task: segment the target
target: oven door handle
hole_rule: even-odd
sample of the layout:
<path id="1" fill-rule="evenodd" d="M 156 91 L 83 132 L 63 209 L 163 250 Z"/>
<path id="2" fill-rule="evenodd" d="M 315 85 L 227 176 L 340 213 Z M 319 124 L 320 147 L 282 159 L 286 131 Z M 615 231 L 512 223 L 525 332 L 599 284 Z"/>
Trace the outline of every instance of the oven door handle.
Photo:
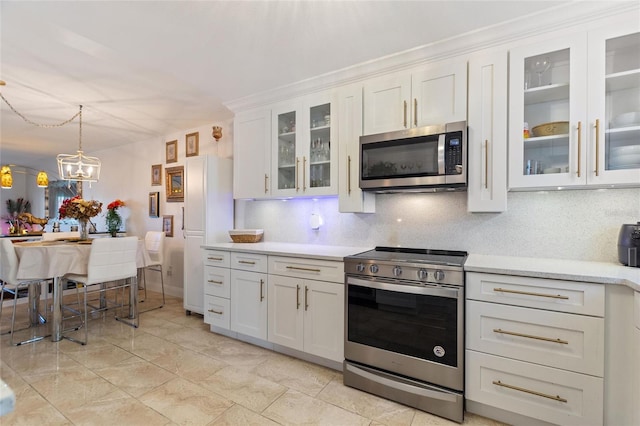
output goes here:
<path id="1" fill-rule="evenodd" d="M 353 277 L 347 275 L 347 285 L 353 285 L 375 289 L 404 293 L 436 296 L 457 299 L 462 296 L 461 295 L 462 286 L 458 289 L 450 288 L 409 285 L 403 285 L 384 282 L 366 280 Z"/>

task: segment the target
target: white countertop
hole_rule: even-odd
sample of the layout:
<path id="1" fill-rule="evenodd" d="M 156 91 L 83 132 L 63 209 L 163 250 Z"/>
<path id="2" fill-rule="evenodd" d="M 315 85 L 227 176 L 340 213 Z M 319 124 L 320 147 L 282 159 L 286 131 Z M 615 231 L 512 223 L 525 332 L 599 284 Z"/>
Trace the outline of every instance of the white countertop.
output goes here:
<path id="1" fill-rule="evenodd" d="M 640 292 L 640 268 L 629 267 L 613 263 L 558 259 L 552 259 L 471 254 L 470 254 L 465 263 L 464 269 L 468 272 L 480 272 L 510 275 L 515 275 L 586 282 L 605 284 L 619 284 L 626 285 L 636 291 Z"/>
<path id="2" fill-rule="evenodd" d="M 258 243 L 217 243 L 200 246 L 206 249 L 219 249 L 240 252 L 249 252 L 292 257 L 310 257 L 327 260 L 342 261 L 344 257 L 373 249 L 373 247 L 358 247 L 336 246 L 272 242 L 260 242 Z"/>

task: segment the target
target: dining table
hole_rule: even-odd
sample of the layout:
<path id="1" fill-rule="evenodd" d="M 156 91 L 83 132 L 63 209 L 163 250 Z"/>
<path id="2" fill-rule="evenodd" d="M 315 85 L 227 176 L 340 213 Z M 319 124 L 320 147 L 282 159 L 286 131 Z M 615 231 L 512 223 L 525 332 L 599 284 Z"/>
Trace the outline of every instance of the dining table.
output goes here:
<path id="1" fill-rule="evenodd" d="M 13 244 L 18 258 L 18 265 L 17 278 L 21 280 L 43 279 L 53 279 L 53 307 L 51 327 L 51 336 L 53 343 L 62 340 L 62 299 L 64 290 L 62 286 L 65 274 L 87 275 L 88 269 L 88 264 L 91 251 L 92 240 L 62 239 L 58 240 L 17 242 Z M 43 317 L 40 312 L 39 304 L 40 298 L 40 286 L 30 286 L 35 288 L 29 294 L 29 313 L 32 323 L 36 323 Z M 148 257 L 143 240 L 139 240 L 136 255 L 136 264 L 137 268 L 143 268 Z M 132 319 L 135 312 L 131 305 L 129 314 Z M 131 293 L 136 291 L 135 286 L 131 286 Z"/>

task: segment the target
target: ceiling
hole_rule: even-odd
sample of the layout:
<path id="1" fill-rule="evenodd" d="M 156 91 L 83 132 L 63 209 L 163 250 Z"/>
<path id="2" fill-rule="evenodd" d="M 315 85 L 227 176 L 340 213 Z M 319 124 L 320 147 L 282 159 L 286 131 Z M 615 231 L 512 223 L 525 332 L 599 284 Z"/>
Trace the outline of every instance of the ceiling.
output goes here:
<path id="1" fill-rule="evenodd" d="M 0 78 L 6 82 L 0 91 L 19 113 L 39 124 L 57 124 L 73 116 L 83 104 L 83 150 L 88 153 L 110 147 L 151 139 L 228 119 L 232 116 L 225 103 L 333 71 L 569 2 L 565 1 L 252 1 L 19 1 L 1 0 L 0 5 Z M 43 162 L 54 164 L 53 159 L 57 153 L 74 153 L 78 146 L 78 120 L 62 127 L 42 128 L 27 123 L 2 101 L 0 124 L 0 163 L 41 168 Z"/>

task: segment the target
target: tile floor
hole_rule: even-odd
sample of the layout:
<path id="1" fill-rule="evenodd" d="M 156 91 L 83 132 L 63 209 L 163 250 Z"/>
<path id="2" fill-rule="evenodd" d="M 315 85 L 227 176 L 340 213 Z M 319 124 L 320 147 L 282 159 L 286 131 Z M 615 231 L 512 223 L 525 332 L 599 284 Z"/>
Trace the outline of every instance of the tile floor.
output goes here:
<path id="1" fill-rule="evenodd" d="M 342 385 L 342 373 L 209 332 L 200 315 L 186 316 L 180 299 L 168 298 L 166 307 L 141 314 L 139 329 L 133 329 L 109 317 L 92 320 L 89 325 L 89 345 L 83 346 L 64 340 L 55 344 L 49 339 L 17 347 L 10 346 L 7 334 L 0 338 L 0 376 L 14 390 L 17 399 L 15 411 L 0 418 L 0 425 L 293 425 L 457 425 L 449 421 Z M 496 426 L 501 423 L 467 413 L 464 425 Z M 11 310 L 5 305 L 1 326 L 6 331 Z"/>

